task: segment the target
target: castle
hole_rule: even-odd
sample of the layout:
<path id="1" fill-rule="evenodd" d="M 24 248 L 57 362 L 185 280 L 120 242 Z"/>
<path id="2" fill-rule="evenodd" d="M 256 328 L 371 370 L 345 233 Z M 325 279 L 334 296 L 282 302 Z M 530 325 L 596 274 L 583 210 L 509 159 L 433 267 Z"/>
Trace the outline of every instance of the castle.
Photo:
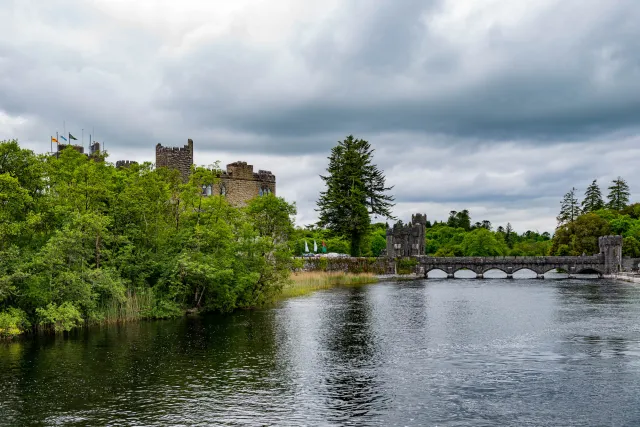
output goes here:
<path id="1" fill-rule="evenodd" d="M 386 238 L 386 256 L 393 258 L 398 257 L 407 257 L 421 255 L 425 255 L 425 237 L 427 218 L 427 214 L 414 214 L 409 224 L 404 225 L 402 221 L 398 221 L 391 229 L 387 225 Z"/>
<path id="2" fill-rule="evenodd" d="M 225 196 L 232 205 L 244 205 L 249 200 L 258 196 L 276 193 L 276 178 L 270 171 L 262 170 L 254 171 L 253 166 L 243 162 L 234 162 L 226 166 L 226 170 L 219 173 L 219 181 L 213 185 L 203 186 L 202 193 L 208 196 L 216 194 Z M 164 147 L 159 142 L 156 146 L 156 168 L 166 167 L 178 170 L 184 182 L 189 180 L 193 163 L 193 139 L 188 139 L 187 144 L 182 147 Z M 125 160 L 116 161 L 116 167 L 128 167 L 136 162 Z"/>

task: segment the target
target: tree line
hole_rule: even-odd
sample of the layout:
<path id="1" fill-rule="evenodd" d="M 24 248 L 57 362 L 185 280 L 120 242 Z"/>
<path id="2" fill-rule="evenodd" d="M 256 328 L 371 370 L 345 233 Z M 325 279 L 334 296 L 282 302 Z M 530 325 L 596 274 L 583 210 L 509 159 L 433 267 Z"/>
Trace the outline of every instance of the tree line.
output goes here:
<path id="1" fill-rule="evenodd" d="M 193 167 L 189 182 L 183 182 L 177 170 L 154 167 L 151 162 L 118 169 L 102 155 L 89 157 L 67 147 L 55 155 L 37 155 L 13 141 L 0 141 L 0 334 L 11 335 L 29 329 L 68 330 L 81 324 L 136 318 L 159 318 L 183 314 L 186 310 L 221 311 L 262 306 L 274 300 L 289 277 L 293 260 L 289 242 L 294 229 L 292 217 L 296 212 L 295 205 L 272 195 L 254 198 L 243 208 L 231 206 L 224 196 L 204 196 L 202 188 L 215 182 L 220 174 L 219 166 Z"/>
<path id="2" fill-rule="evenodd" d="M 550 251 L 551 255 L 579 255 L 584 254 L 591 255 L 599 252 L 598 237 L 613 234 L 623 236 L 623 255 L 633 257 L 640 257 L 640 203 L 630 203 L 630 188 L 627 182 L 621 176 L 612 181 L 608 187 L 607 200 L 604 200 L 602 191 L 595 179 L 587 188 L 582 201 L 578 199 L 575 187 L 565 194 L 561 202 L 560 212 L 557 218 L 558 224 Z"/>

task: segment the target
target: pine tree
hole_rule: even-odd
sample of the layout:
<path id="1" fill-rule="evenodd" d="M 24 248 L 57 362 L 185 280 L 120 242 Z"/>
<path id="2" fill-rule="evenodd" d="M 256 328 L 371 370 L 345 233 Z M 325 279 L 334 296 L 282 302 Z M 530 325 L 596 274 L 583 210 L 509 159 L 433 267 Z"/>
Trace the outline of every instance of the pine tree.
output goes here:
<path id="1" fill-rule="evenodd" d="M 575 195 L 576 189 L 572 187 L 572 190 L 566 193 L 561 203 L 561 209 L 560 213 L 557 218 L 559 225 L 561 225 L 573 222 L 580 214 L 580 210 L 579 203 Z"/>
<path id="2" fill-rule="evenodd" d="M 510 223 L 511 222 L 508 222 L 506 227 L 505 234 L 505 241 L 509 247 L 510 248 L 514 247 L 513 246 L 513 229 Z"/>
<path id="3" fill-rule="evenodd" d="M 328 175 L 320 177 L 326 183 L 326 190 L 320 193 L 320 197 L 317 203 L 319 215 L 319 225 L 327 228 L 335 233 L 349 238 L 351 242 L 351 256 L 359 256 L 363 236 L 369 231 L 370 221 L 370 215 L 375 214 L 394 220 L 390 210 L 393 205 L 394 197 L 384 194 L 393 187 L 385 187 L 385 177 L 376 165 L 372 164 L 373 150 L 368 142 L 349 135 L 344 141 L 340 141 L 332 150 L 329 158 Z"/>
<path id="4" fill-rule="evenodd" d="M 584 213 L 593 212 L 604 208 L 604 202 L 602 198 L 601 190 L 597 184 L 597 180 L 593 180 L 592 184 L 588 187 L 585 193 L 585 197 L 582 203 L 582 210 Z"/>
<path id="5" fill-rule="evenodd" d="M 627 206 L 629 202 L 630 192 L 629 187 L 625 180 L 619 177 L 612 182 L 612 186 L 608 187 L 609 192 L 608 197 L 608 201 L 607 208 L 614 210 L 622 210 Z"/>

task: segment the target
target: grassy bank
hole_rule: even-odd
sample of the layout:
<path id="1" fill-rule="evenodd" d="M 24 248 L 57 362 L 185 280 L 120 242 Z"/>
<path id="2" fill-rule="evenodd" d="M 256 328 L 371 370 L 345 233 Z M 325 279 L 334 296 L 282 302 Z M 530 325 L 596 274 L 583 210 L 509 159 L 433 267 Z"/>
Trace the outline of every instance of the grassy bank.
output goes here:
<path id="1" fill-rule="evenodd" d="M 292 282 L 285 286 L 280 296 L 280 299 L 306 295 L 315 291 L 325 289 L 342 286 L 350 286 L 374 283 L 378 280 L 375 275 L 371 273 L 348 274 L 341 272 L 298 272 L 291 275 Z"/>
<path id="2" fill-rule="evenodd" d="M 48 323 L 37 328 L 43 332 L 59 332 L 89 325 L 121 323 L 149 319 L 159 319 L 184 315 L 184 310 L 171 302 L 157 301 L 151 290 L 142 290 L 137 292 L 127 292 L 125 300 L 120 302 L 112 301 L 99 307 L 96 311 L 96 316 L 89 320 L 84 320 L 80 313 L 66 308 L 48 314 Z M 360 273 L 326 272 L 325 271 L 291 273 L 291 282 L 285 286 L 277 299 L 281 300 L 287 298 L 306 295 L 318 290 L 327 289 L 343 286 L 354 286 L 378 282 L 377 276 L 371 273 Z M 12 339 L 25 333 L 34 332 L 24 313 L 18 310 L 0 313 L 0 340 Z"/>

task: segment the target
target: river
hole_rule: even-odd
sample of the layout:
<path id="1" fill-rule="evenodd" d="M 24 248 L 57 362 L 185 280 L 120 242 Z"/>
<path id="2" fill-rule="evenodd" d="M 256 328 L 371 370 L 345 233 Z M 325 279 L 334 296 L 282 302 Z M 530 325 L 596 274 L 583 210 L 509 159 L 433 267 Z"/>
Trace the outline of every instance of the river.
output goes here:
<path id="1" fill-rule="evenodd" d="M 485 426 L 640 426 L 640 286 L 603 280 L 471 280 L 463 279 L 379 283 L 363 287 L 334 289 L 284 301 L 275 308 L 199 318 L 135 323 L 80 331 L 65 337 L 40 337 L 0 345 L 0 425 L 147 425 L 284 425 Z"/>

